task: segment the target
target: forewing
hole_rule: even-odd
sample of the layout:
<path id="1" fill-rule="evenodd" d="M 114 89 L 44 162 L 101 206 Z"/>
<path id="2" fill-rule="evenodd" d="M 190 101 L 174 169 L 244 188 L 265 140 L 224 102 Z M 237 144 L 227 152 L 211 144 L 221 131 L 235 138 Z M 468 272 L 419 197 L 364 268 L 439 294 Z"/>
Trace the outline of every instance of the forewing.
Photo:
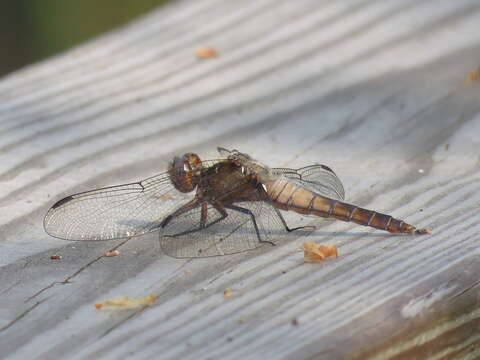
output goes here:
<path id="1" fill-rule="evenodd" d="M 248 201 L 234 204 L 244 210 L 242 211 L 226 208 L 228 216 L 222 219 L 222 213 L 210 205 L 207 210 L 207 219 L 205 228 L 200 229 L 198 225 L 201 217 L 201 208 L 196 208 L 174 219 L 165 227 L 160 235 L 160 244 L 162 249 L 167 255 L 177 258 L 184 258 L 207 257 L 238 253 L 256 248 L 268 242 L 275 243 L 286 235 L 286 231 L 273 207 L 268 203 L 261 201 Z"/>
<path id="2" fill-rule="evenodd" d="M 325 165 L 317 164 L 297 169 L 281 168 L 273 168 L 272 170 L 275 175 L 284 176 L 309 190 L 324 196 L 341 200 L 345 200 L 345 194 L 343 185 L 341 181 L 331 168 Z"/>
<path id="3" fill-rule="evenodd" d="M 193 197 L 191 193 L 186 194 L 178 192 L 171 183 L 168 172 L 166 172 L 139 182 L 103 188 L 91 191 L 84 192 L 66 197 L 53 205 L 46 215 L 44 221 L 44 227 L 47 233 L 55 237 L 68 240 L 107 240 L 134 236 L 146 233 L 157 229 L 162 219 L 188 200 Z"/>

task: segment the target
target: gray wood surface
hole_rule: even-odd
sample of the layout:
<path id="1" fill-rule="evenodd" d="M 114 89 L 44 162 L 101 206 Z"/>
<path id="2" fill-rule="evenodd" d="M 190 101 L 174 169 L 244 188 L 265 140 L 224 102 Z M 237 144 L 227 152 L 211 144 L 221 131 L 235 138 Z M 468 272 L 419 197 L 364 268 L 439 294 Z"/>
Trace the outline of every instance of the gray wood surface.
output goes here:
<path id="1" fill-rule="evenodd" d="M 480 199 L 480 82 L 466 81 L 469 73 L 480 67 L 480 3 L 476 1 L 272 1 L 185 0 L 168 5 L 131 25 L 0 80 L 0 357 L 14 359 L 95 359 L 331 359 L 354 358 L 391 359 L 464 359 L 480 357 L 479 231 Z M 73 192 L 138 180 L 162 171 L 171 157 L 191 150 L 206 158 L 216 158 L 215 146 L 240 149 L 270 165 L 298 167 L 317 162 L 330 165 L 344 182 L 348 201 L 401 218 L 416 226 L 432 228 L 433 236 L 416 237 L 398 236 L 348 223 L 310 218 L 288 218 L 317 226 L 317 230 L 304 236 L 293 234 L 288 242 L 235 255 L 193 260 L 178 260 L 162 255 L 155 233 L 129 240 L 94 243 L 65 242 L 45 235 L 41 219 L 53 202 Z M 95 310 L 93 303 L 121 295 L 142 297 L 152 293 L 159 295 L 155 306 L 133 310 Z M 305 241 L 339 246 L 339 258 L 318 264 L 305 264 L 299 247 Z M 209 45 L 220 51 L 217 58 L 196 60 L 195 49 Z M 118 247 L 122 256 L 106 258 L 103 253 Z M 234 295 L 226 299 L 222 292 L 231 287 Z M 55 253 L 63 259 L 50 260 Z"/>

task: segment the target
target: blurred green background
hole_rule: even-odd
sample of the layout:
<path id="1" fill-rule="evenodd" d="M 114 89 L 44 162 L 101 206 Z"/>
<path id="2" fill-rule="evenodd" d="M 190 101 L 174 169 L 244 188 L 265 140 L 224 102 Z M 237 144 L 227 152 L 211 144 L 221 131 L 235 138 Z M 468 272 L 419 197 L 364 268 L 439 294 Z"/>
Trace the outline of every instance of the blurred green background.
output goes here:
<path id="1" fill-rule="evenodd" d="M 170 0 L 12 0 L 0 2 L 0 76 L 69 48 L 96 36 L 101 33 L 124 24 L 145 13 L 164 4 Z"/>

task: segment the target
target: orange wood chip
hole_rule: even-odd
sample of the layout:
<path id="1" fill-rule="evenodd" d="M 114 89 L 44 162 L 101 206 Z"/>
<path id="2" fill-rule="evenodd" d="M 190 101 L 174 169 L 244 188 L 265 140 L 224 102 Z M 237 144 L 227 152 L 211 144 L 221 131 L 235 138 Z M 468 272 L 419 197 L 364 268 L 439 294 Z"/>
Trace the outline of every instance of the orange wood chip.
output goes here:
<path id="1" fill-rule="evenodd" d="M 477 81 L 480 81 L 480 67 L 475 70 L 470 72 L 468 75 L 468 80 L 467 78 L 466 82 L 469 83 Z"/>
<path id="2" fill-rule="evenodd" d="M 337 247 L 333 245 L 321 245 L 309 242 L 303 242 L 304 258 L 305 262 L 315 262 L 324 261 L 328 257 L 333 257 L 337 258 L 338 256 Z"/>
<path id="3" fill-rule="evenodd" d="M 211 48 L 204 47 L 196 50 L 196 54 L 198 58 L 209 58 L 218 56 L 218 52 L 215 49 Z"/>
<path id="4" fill-rule="evenodd" d="M 151 305 L 155 303 L 157 296 L 151 293 L 148 297 L 136 299 L 126 296 L 122 296 L 115 298 L 103 301 L 95 304 L 95 309 L 100 309 L 104 307 L 125 308 L 133 308 L 145 305 Z"/>
<path id="5" fill-rule="evenodd" d="M 62 256 L 60 255 L 53 255 L 49 258 L 53 260 L 58 260 L 62 259 Z"/>
<path id="6" fill-rule="evenodd" d="M 119 256 L 120 255 L 120 251 L 116 250 L 112 250 L 114 251 L 109 251 L 104 254 L 104 256 L 109 257 Z"/>
<path id="7" fill-rule="evenodd" d="M 233 296 L 233 290 L 229 288 L 226 288 L 224 291 L 224 296 L 225 298 L 229 298 L 229 297 Z"/>

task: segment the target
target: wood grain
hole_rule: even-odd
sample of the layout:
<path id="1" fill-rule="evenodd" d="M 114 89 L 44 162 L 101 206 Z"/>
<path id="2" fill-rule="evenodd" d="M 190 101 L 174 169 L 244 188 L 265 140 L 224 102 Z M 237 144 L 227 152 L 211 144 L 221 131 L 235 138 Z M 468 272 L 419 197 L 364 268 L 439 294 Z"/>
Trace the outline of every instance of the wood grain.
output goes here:
<path id="1" fill-rule="evenodd" d="M 229 359 L 472 359 L 480 356 L 479 262 L 480 168 L 480 83 L 467 77 L 480 66 L 480 4 L 472 0 L 425 2 L 410 1 L 271 1 L 182 0 L 161 8 L 132 24 L 44 62 L 25 68 L 0 80 L 0 314 L 0 357 L 12 359 L 94 358 Z M 63 196 L 79 191 L 138 180 L 165 170 L 171 156 L 193 151 L 205 158 L 216 158 L 215 147 L 237 148 L 272 166 L 299 167 L 319 162 L 331 166 L 344 182 L 348 202 L 383 212 L 422 228 L 431 228 L 434 235 L 422 237 L 396 236 L 350 223 L 287 214 L 288 224 L 315 225 L 316 231 L 293 234 L 279 245 L 230 256 L 191 260 L 172 259 L 162 254 L 155 233 L 129 240 L 90 243 L 61 241 L 44 234 L 41 220 L 50 206 Z M 153 293 L 159 296 L 156 305 L 127 311 L 95 310 L 94 303 L 118 296 L 143 297 Z M 305 240 L 339 247 L 339 258 L 316 264 L 305 264 L 300 247 Z M 199 60 L 194 53 L 203 46 L 218 50 L 218 57 Z M 104 257 L 105 251 L 119 249 L 121 256 Z M 232 297 L 223 297 L 226 288 L 232 289 Z"/>

